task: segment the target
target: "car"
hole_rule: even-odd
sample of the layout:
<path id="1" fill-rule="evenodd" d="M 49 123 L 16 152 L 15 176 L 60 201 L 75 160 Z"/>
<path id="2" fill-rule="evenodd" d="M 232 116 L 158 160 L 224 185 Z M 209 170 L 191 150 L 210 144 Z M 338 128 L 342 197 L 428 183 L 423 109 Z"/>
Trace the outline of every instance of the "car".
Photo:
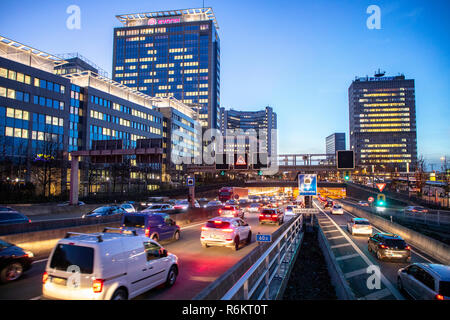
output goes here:
<path id="1" fill-rule="evenodd" d="M 1 212 L 0 213 L 0 225 L 18 224 L 21 223 L 31 223 L 32 221 L 27 217 L 21 213 L 20 213 L 16 211 L 3 211 Z"/>
<path id="2" fill-rule="evenodd" d="M 142 212 L 169 212 L 174 210 L 174 208 L 172 205 L 168 204 L 154 204 L 141 211 Z"/>
<path id="3" fill-rule="evenodd" d="M 123 208 L 119 206 L 114 205 L 112 206 L 105 206 L 99 207 L 95 209 L 90 212 L 83 215 L 82 218 L 90 218 L 95 217 L 97 218 L 107 216 L 118 215 L 123 214 L 128 212 Z"/>
<path id="4" fill-rule="evenodd" d="M 369 206 L 369 203 L 366 201 L 359 201 L 358 204 L 360 206 Z"/>
<path id="5" fill-rule="evenodd" d="M 326 200 L 323 204 L 323 209 L 327 209 L 331 210 L 331 207 L 332 209 L 334 203 L 332 203 L 334 202 L 330 200 Z"/>
<path id="6" fill-rule="evenodd" d="M 415 263 L 403 268 L 399 269 L 397 273 L 397 285 L 400 291 L 406 292 L 410 296 L 415 299 L 424 300 L 450 300 L 450 265 L 420 263 Z"/>
<path id="7" fill-rule="evenodd" d="M 245 199 L 240 199 L 239 198 L 238 203 L 240 206 L 245 205 L 249 203 L 248 199 L 243 198 Z"/>
<path id="8" fill-rule="evenodd" d="M 168 214 L 160 212 L 152 213 L 137 212 L 135 213 L 128 213 L 122 216 L 121 225 L 121 230 L 135 230 L 139 234 L 150 238 L 156 241 L 171 240 L 180 240 L 181 229 L 171 217 Z"/>
<path id="9" fill-rule="evenodd" d="M 202 228 L 200 239 L 202 247 L 206 248 L 210 246 L 221 246 L 230 247 L 237 251 L 242 243 L 250 244 L 252 239 L 251 227 L 243 220 L 239 218 L 224 217 L 220 216 L 209 220 Z"/>
<path id="10" fill-rule="evenodd" d="M 179 210 L 187 210 L 189 207 L 189 203 L 187 199 L 183 199 L 185 200 L 178 200 L 173 207 L 174 209 Z M 194 203 L 194 207 L 196 208 L 200 208 L 200 206 L 197 200 L 195 200 Z"/>
<path id="11" fill-rule="evenodd" d="M 171 200 L 167 197 L 149 197 L 147 201 L 144 201 L 139 204 L 143 207 L 147 207 L 152 205 L 155 204 L 167 203 L 167 202 Z"/>
<path id="12" fill-rule="evenodd" d="M 293 205 L 289 205 L 285 207 L 285 209 L 284 213 L 286 216 L 291 215 L 295 215 L 294 210 L 295 209 L 298 207 Z"/>
<path id="13" fill-rule="evenodd" d="M 405 208 L 404 209 L 404 213 L 407 214 L 415 214 L 428 213 L 428 209 L 425 208 L 421 206 L 409 206 Z"/>
<path id="14" fill-rule="evenodd" d="M 219 209 L 219 215 L 225 217 L 239 217 L 243 219 L 244 218 L 244 214 L 243 210 L 241 210 L 239 206 L 233 205 L 227 205 Z"/>
<path id="15" fill-rule="evenodd" d="M 67 206 L 71 205 L 70 202 L 71 201 L 68 201 L 61 203 L 56 206 Z M 80 206 L 82 206 L 86 204 L 82 201 L 78 201 L 77 205 Z"/>
<path id="16" fill-rule="evenodd" d="M 259 213 L 261 209 L 263 206 L 261 204 L 257 203 L 252 203 L 246 208 L 246 212 L 253 213 Z"/>
<path id="17" fill-rule="evenodd" d="M 20 278 L 23 274 L 25 272 L 31 268 L 34 255 L 31 251 L 27 251 L 13 244 L 0 239 L 0 283 L 8 283 L 16 280 Z"/>
<path id="18" fill-rule="evenodd" d="M 210 201 L 203 207 L 208 208 L 214 208 L 221 207 L 223 206 L 222 202 L 221 202 L 217 200 L 212 200 L 214 201 Z"/>
<path id="19" fill-rule="evenodd" d="M 59 240 L 53 249 L 48 259 L 42 279 L 42 293 L 44 299 L 81 300 L 121 300 L 133 298 L 157 286 L 164 284 L 169 288 L 175 283 L 178 273 L 178 259 L 175 255 L 170 253 L 155 241 L 139 235 L 135 232 L 128 232 L 115 228 L 105 228 L 102 232 L 89 234 L 75 233 L 67 233 L 65 238 Z"/>
<path id="20" fill-rule="evenodd" d="M 331 213 L 334 214 L 344 214 L 343 207 L 338 204 L 334 204 L 331 208 Z"/>
<path id="21" fill-rule="evenodd" d="M 125 211 L 129 213 L 134 212 L 136 212 L 136 210 L 132 204 L 128 203 L 125 203 L 119 206 L 125 210 Z"/>
<path id="22" fill-rule="evenodd" d="M 347 226 L 347 230 L 353 235 L 358 234 L 368 235 L 372 235 L 372 227 L 370 224 L 369 220 L 368 220 L 364 218 L 353 218 L 348 222 Z"/>
<path id="23" fill-rule="evenodd" d="M 374 253 L 379 260 L 383 260 L 387 259 L 392 260 L 402 260 L 405 262 L 409 262 L 411 259 L 411 249 L 401 237 L 395 234 L 389 233 L 377 233 L 370 237 L 369 236 L 368 245 L 368 251 Z"/>
<path id="24" fill-rule="evenodd" d="M 10 207 L 0 206 L 0 212 L 17 212 L 16 210 Z"/>
<path id="25" fill-rule="evenodd" d="M 284 222 L 284 214 L 281 209 L 273 208 L 264 208 L 261 212 L 259 216 L 259 223 L 261 224 L 270 223 L 274 223 L 280 225 Z"/>
<path id="26" fill-rule="evenodd" d="M 225 203 L 225 205 L 237 205 L 235 206 L 239 205 L 239 204 L 238 200 L 236 200 L 230 199 L 232 200 L 227 200 Z"/>

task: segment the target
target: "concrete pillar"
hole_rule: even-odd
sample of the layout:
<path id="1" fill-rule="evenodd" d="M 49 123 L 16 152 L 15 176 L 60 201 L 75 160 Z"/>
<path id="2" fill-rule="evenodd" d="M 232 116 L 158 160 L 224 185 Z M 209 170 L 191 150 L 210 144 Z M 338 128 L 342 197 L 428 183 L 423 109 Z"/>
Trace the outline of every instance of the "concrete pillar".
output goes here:
<path id="1" fill-rule="evenodd" d="M 73 205 L 77 205 L 78 203 L 79 191 L 79 183 L 78 179 L 79 167 L 79 157 L 77 156 L 72 156 L 71 164 L 70 183 L 70 204 Z"/>
<path id="2" fill-rule="evenodd" d="M 194 206 L 195 208 L 195 186 L 190 186 L 189 189 L 189 195 L 190 201 L 189 206 L 193 208 Z"/>

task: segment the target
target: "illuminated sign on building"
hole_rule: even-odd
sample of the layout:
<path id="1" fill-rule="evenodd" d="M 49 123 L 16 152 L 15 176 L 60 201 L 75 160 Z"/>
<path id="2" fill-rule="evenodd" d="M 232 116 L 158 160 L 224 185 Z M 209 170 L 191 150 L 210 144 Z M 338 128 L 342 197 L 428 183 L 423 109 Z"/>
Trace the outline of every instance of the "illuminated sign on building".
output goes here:
<path id="1" fill-rule="evenodd" d="M 152 18 L 148 20 L 147 24 L 150 25 L 161 25 L 168 24 L 179 23 L 181 22 L 181 18 L 175 18 L 161 19 L 157 20 L 154 18 Z"/>

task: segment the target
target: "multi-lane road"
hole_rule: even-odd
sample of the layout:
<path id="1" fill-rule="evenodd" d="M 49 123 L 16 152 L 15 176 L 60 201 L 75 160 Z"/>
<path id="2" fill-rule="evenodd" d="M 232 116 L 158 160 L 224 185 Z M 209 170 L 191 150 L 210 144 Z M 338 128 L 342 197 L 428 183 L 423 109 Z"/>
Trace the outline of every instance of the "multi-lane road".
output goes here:
<path id="1" fill-rule="evenodd" d="M 245 219 L 252 228 L 253 240 L 250 245 L 242 245 L 238 251 L 223 247 L 216 247 L 202 248 L 200 241 L 201 226 L 205 223 L 197 223 L 182 227 L 180 240 L 175 242 L 161 243 L 168 251 L 178 256 L 180 272 L 177 281 L 174 286 L 168 289 L 161 287 L 151 290 L 135 298 L 138 299 L 164 299 L 168 300 L 177 299 L 191 299 L 212 282 L 229 269 L 258 245 L 255 241 L 255 236 L 257 233 L 270 234 L 277 230 L 278 225 L 259 225 L 257 213 L 245 213 Z M 25 273 L 23 277 L 15 282 L 4 285 L 0 285 L 0 299 L 39 299 L 42 292 L 42 274 L 44 273 L 47 260 L 43 259 L 35 262 L 31 270 Z M 284 221 L 288 221 L 287 217 Z"/>
<path id="2" fill-rule="evenodd" d="M 411 263 L 417 262 L 430 263 L 441 263 L 443 262 L 437 261 L 415 247 L 410 245 L 411 249 L 411 262 L 407 263 L 390 261 L 379 261 L 374 254 L 368 251 L 368 236 L 356 235 L 351 235 L 347 229 L 347 222 L 356 216 L 345 210 L 343 215 L 337 215 L 331 214 L 328 210 L 324 211 L 320 203 L 314 202 L 320 211 L 319 219 L 323 222 L 323 226 L 327 225 L 326 229 L 332 232 L 337 229 L 335 233 L 330 234 L 330 238 L 335 241 L 339 240 L 345 243 L 341 247 L 334 245 L 339 249 L 347 248 L 348 252 L 343 253 L 343 258 L 348 260 L 349 263 L 354 265 L 360 261 L 364 261 L 365 264 L 360 266 L 362 272 L 369 264 L 379 266 L 382 277 L 384 277 L 386 287 L 389 289 L 377 297 L 381 299 L 388 298 L 404 299 L 404 295 L 397 290 L 397 271 L 401 268 L 406 266 Z M 373 227 L 373 233 L 385 231 L 377 228 Z M 353 271 L 355 275 L 358 273 Z"/>

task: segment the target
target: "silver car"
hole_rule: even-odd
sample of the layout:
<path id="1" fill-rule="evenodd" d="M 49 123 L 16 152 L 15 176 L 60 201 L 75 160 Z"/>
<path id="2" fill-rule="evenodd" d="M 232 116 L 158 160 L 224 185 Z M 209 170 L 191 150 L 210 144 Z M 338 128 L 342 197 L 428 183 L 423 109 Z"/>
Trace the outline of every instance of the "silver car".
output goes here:
<path id="1" fill-rule="evenodd" d="M 415 263 L 398 270 L 398 275 L 397 282 L 398 288 L 402 291 L 404 291 L 414 299 L 423 300 L 450 300 L 450 266 L 438 264 Z"/>

